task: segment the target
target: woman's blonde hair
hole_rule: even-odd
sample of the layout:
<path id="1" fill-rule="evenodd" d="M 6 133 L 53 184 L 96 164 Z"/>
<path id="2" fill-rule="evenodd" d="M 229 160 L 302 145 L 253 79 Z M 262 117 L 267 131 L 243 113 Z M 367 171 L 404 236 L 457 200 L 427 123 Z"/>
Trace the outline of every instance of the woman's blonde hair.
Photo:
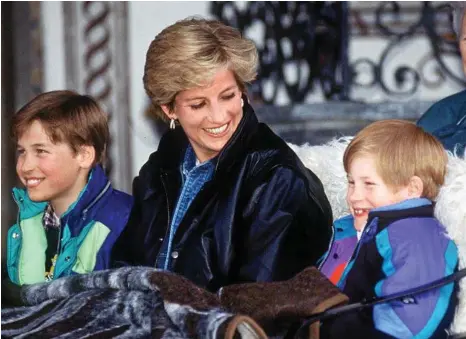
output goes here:
<path id="1" fill-rule="evenodd" d="M 176 95 L 181 91 L 197 87 L 208 85 L 218 71 L 226 68 L 233 72 L 241 92 L 246 92 L 245 84 L 254 80 L 257 73 L 258 56 L 256 47 L 252 41 L 242 37 L 239 31 L 218 21 L 195 18 L 189 18 L 178 22 L 164 29 L 151 43 L 147 53 L 143 81 L 146 92 L 155 107 L 154 111 L 157 116 L 165 120 L 167 119 L 160 106 L 167 105 L 173 110 Z"/>
<path id="2" fill-rule="evenodd" d="M 350 165 L 354 159 L 360 156 L 374 156 L 377 171 L 386 185 L 395 190 L 409 184 L 410 177 L 417 176 L 422 180 L 424 187 L 422 196 L 431 200 L 435 199 L 445 178 L 447 161 L 447 155 L 441 143 L 433 136 L 411 122 L 403 120 L 382 120 L 373 123 L 364 128 L 355 136 L 346 149 L 343 158 L 345 171 L 348 173 Z"/>
<path id="3" fill-rule="evenodd" d="M 457 1 L 453 2 L 449 2 L 452 9 L 453 21 L 453 27 L 456 34 L 458 40 L 460 40 L 463 27 L 463 22 L 466 12 L 466 2 L 464 1 Z"/>

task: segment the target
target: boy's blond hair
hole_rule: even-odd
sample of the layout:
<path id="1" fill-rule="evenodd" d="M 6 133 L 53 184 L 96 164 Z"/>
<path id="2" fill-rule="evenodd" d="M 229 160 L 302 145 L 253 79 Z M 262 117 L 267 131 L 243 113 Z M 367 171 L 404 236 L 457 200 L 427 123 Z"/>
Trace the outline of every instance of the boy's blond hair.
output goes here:
<path id="1" fill-rule="evenodd" d="M 433 136 L 411 122 L 403 120 L 383 120 L 372 123 L 363 129 L 355 136 L 346 149 L 343 158 L 345 171 L 348 173 L 350 165 L 354 159 L 360 156 L 374 156 L 377 172 L 381 177 L 385 184 L 394 190 L 408 185 L 411 177 L 418 176 L 422 181 L 424 186 L 422 196 L 431 200 L 435 199 L 445 178 L 447 161 L 447 155 L 441 143 Z"/>
<path id="2" fill-rule="evenodd" d="M 257 74 L 258 56 L 255 44 L 250 40 L 243 37 L 237 29 L 226 25 L 219 21 L 193 18 L 179 21 L 160 32 L 151 43 L 147 53 L 143 80 L 145 89 L 154 106 L 154 113 L 166 122 L 167 118 L 160 105 L 167 105 L 173 111 L 176 94 L 184 90 L 208 85 L 219 70 L 227 69 L 233 72 L 241 92 L 246 92 L 245 84 L 254 80 Z"/>

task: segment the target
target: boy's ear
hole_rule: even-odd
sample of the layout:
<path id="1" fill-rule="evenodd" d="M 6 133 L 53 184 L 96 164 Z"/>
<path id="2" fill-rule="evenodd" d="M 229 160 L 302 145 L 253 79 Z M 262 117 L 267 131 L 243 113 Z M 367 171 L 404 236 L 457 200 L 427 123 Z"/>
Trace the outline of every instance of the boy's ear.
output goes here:
<path id="1" fill-rule="evenodd" d="M 77 155 L 78 160 L 81 167 L 84 168 L 88 169 L 92 167 L 94 163 L 96 155 L 95 149 L 93 146 L 85 145 L 84 145 L 80 147 L 80 148 Z"/>
<path id="2" fill-rule="evenodd" d="M 410 198 L 419 198 L 422 196 L 424 185 L 423 186 L 423 181 L 417 176 L 412 176 L 410 179 L 408 186 L 408 194 Z"/>

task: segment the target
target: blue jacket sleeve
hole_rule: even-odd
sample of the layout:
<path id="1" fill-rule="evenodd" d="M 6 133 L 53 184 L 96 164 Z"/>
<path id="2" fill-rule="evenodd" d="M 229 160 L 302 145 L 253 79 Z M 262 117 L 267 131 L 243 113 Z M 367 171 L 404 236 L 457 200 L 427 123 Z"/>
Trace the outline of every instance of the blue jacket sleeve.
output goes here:
<path id="1" fill-rule="evenodd" d="M 241 229 L 247 230 L 243 247 L 237 250 L 238 255 L 234 266 L 239 267 L 237 281 L 269 281 L 284 280 L 292 277 L 308 266 L 315 265 L 317 261 L 327 249 L 330 240 L 332 219 L 329 204 L 327 200 L 316 203 L 313 199 L 304 179 L 298 176 L 293 170 L 285 168 L 277 168 L 266 182 L 257 185 L 250 197 L 243 212 Z M 322 187 L 322 192 L 314 192 L 319 197 L 325 197 Z M 323 211 L 319 205 L 329 205 Z"/>

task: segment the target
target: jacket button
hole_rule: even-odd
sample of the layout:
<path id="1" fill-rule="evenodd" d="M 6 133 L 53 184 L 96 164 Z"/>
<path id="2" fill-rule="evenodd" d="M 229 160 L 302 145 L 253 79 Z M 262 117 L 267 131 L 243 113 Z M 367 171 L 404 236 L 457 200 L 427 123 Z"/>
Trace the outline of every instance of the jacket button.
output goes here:
<path id="1" fill-rule="evenodd" d="M 69 257 L 71 256 L 67 256 L 66 258 L 65 256 L 65 261 L 68 262 L 69 262 L 71 258 Z"/>
<path id="2" fill-rule="evenodd" d="M 18 232 L 17 234 L 16 232 L 12 234 L 12 237 L 15 239 L 19 237 L 20 236 Z"/>
<path id="3" fill-rule="evenodd" d="M 174 259 L 178 258 L 179 253 L 176 251 L 175 251 L 171 253 L 171 257 Z"/>
<path id="4" fill-rule="evenodd" d="M 163 242 L 163 238 L 162 237 L 158 239 L 159 242 Z"/>

